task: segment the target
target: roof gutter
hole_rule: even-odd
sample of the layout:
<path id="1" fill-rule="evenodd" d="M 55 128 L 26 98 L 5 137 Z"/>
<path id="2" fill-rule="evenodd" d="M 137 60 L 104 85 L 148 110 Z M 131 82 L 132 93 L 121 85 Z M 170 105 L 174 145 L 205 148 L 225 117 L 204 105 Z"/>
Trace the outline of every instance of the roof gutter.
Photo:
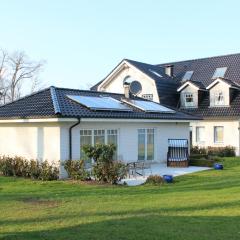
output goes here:
<path id="1" fill-rule="evenodd" d="M 77 123 L 73 124 L 69 129 L 69 160 L 72 160 L 72 129 L 81 123 L 81 118 L 78 118 L 78 119 Z"/>

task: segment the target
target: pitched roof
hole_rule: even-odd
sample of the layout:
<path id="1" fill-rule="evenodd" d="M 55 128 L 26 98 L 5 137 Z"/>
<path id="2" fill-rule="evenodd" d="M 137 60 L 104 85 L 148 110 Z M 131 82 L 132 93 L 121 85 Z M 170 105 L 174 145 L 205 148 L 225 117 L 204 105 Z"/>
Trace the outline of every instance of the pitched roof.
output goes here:
<path id="1" fill-rule="evenodd" d="M 175 113 L 151 113 L 142 111 L 133 107 L 132 110 L 134 110 L 129 112 L 111 111 L 95 111 L 81 105 L 73 101 L 67 97 L 67 95 L 88 96 L 109 96 L 120 101 L 123 96 L 122 94 L 111 93 L 90 91 L 64 88 L 51 87 L 38 92 L 20 99 L 14 102 L 4 105 L 0 107 L 0 119 L 12 119 L 35 118 L 39 118 L 62 117 L 66 118 L 70 117 L 87 118 L 113 118 L 136 119 L 158 119 L 181 120 L 189 120 L 200 119 L 196 117 L 188 114 L 183 113 L 177 109 Z"/>
<path id="2" fill-rule="evenodd" d="M 159 67 L 155 65 L 140 62 L 128 59 L 124 59 L 118 66 L 124 61 L 128 62 L 129 63 L 138 69 L 149 77 L 155 81 L 155 83 L 159 97 L 161 98 L 160 100 L 161 104 L 165 104 L 171 106 L 176 107 L 177 97 L 178 99 L 178 93 L 176 92 L 178 85 L 178 83 L 172 78 L 165 74 L 165 70 L 163 67 Z M 105 80 L 102 80 L 92 87 L 91 86 L 91 90 L 96 91 L 97 91 L 98 86 Z"/>
<path id="3" fill-rule="evenodd" d="M 189 84 L 189 83 L 192 84 L 200 90 L 206 90 L 206 89 L 202 83 L 197 81 L 188 80 L 184 82 L 183 82 L 181 86 L 177 89 L 177 91 L 181 91 L 186 88 Z"/>
<path id="4" fill-rule="evenodd" d="M 240 53 L 236 54 L 232 54 L 220 56 L 173 62 L 159 64 L 155 65 L 143 63 L 131 60 L 126 60 L 128 61 L 155 81 L 159 97 L 160 97 L 160 102 L 172 106 L 179 106 L 179 96 L 176 92 L 178 87 L 182 84 L 182 79 L 187 71 L 193 71 L 190 82 L 204 90 L 216 80 L 212 79 L 215 72 L 216 68 L 227 67 L 225 75 L 222 79 L 224 81 L 232 87 L 239 89 L 240 87 Z M 216 117 L 227 118 L 238 116 L 240 116 L 240 112 L 238 109 L 240 105 L 240 98 L 238 90 L 236 90 L 232 98 L 230 107 L 209 107 L 209 97 L 207 92 L 201 96 L 201 100 L 197 109 L 189 109 L 187 112 L 206 118 Z M 164 74 L 164 66 L 168 65 L 173 65 L 173 79 Z M 162 75 L 162 78 L 157 76 L 153 72 L 149 72 L 149 68 Z"/>
<path id="5" fill-rule="evenodd" d="M 221 56 L 212 57 L 196 59 L 183 61 L 175 62 L 161 64 L 155 65 L 161 67 L 162 67 L 167 64 L 170 64 L 174 66 L 174 73 L 176 81 L 181 81 L 186 71 L 194 71 L 194 73 L 191 78 L 192 81 L 198 81 L 200 82 L 206 87 L 212 83 L 215 79 L 213 80 L 212 78 L 216 68 L 224 67 L 228 67 L 227 68 L 224 78 L 229 79 L 234 82 L 238 84 L 240 84 L 240 73 L 239 69 L 240 65 L 240 53 L 238 54 L 233 54 Z"/>
<path id="6" fill-rule="evenodd" d="M 225 78 L 220 77 L 216 79 L 209 85 L 208 85 L 206 89 L 210 89 L 215 86 L 215 85 L 219 83 L 219 81 L 225 82 L 228 86 L 229 84 L 229 87 L 233 88 L 240 89 L 240 85 L 239 85 L 234 82 L 230 80 Z"/>
<path id="7" fill-rule="evenodd" d="M 223 106 L 211 107 L 209 105 L 209 92 L 204 92 L 204 96 L 202 96 L 197 108 L 192 108 L 180 109 L 186 113 L 189 113 L 204 119 L 239 119 L 240 115 L 240 92 L 236 90 L 233 92 L 234 95 L 229 106 L 221 107 Z"/>

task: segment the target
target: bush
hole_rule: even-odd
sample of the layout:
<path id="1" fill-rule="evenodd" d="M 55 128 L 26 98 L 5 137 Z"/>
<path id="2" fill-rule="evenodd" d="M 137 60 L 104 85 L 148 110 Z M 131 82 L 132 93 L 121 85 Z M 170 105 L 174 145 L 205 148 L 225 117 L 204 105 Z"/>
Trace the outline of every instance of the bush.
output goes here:
<path id="1" fill-rule="evenodd" d="M 0 159 L 0 173 L 1 171 L 4 176 L 9 176 L 22 177 L 35 179 L 44 180 L 54 180 L 58 179 L 59 173 L 59 169 L 55 166 L 52 164 L 50 164 L 46 161 L 40 163 L 36 160 L 30 160 L 30 161 L 24 158 L 17 156 L 13 157 L 7 156 L 1 156 Z"/>
<path id="2" fill-rule="evenodd" d="M 235 148 L 233 146 L 217 147 L 213 147 L 209 146 L 205 148 L 203 147 L 193 146 L 195 147 L 192 147 L 190 152 L 192 157 L 192 155 L 194 155 L 198 154 L 203 155 L 213 156 L 226 157 L 234 157 L 235 155 Z"/>
<path id="3" fill-rule="evenodd" d="M 193 146 L 190 151 L 191 156 L 193 154 L 205 154 L 203 155 L 207 154 L 207 149 L 203 147 L 195 146 Z"/>
<path id="4" fill-rule="evenodd" d="M 207 167 L 213 167 L 213 166 L 215 162 L 214 160 L 208 159 L 190 159 L 189 164 L 190 166 L 194 166 Z"/>
<path id="5" fill-rule="evenodd" d="M 226 146 L 224 147 L 208 147 L 208 154 L 210 155 L 222 157 L 234 157 L 235 155 L 235 148 L 231 146 Z"/>
<path id="6" fill-rule="evenodd" d="M 82 160 L 68 160 L 64 162 L 64 167 L 67 172 L 69 177 L 76 180 L 85 180 L 89 179 L 90 175 L 89 172 L 86 171 L 84 167 L 84 161 Z"/>
<path id="7" fill-rule="evenodd" d="M 190 156 L 190 160 L 195 160 L 204 159 L 208 159 L 208 155 L 206 154 L 191 154 Z"/>
<path id="8" fill-rule="evenodd" d="M 102 163 L 104 162 L 97 163 L 93 165 L 93 176 L 94 176 L 96 180 L 103 182 L 112 183 L 110 184 L 115 184 L 125 177 L 127 172 L 127 168 L 125 164 L 119 161 L 114 161 L 110 163 Z"/>
<path id="9" fill-rule="evenodd" d="M 92 170 L 93 175 L 97 181 L 105 182 L 115 184 L 126 176 L 127 172 L 127 168 L 125 164 L 119 161 L 114 161 L 113 158 L 114 153 L 116 150 L 116 146 L 112 144 L 107 145 L 103 144 L 97 144 L 94 146 L 86 145 L 82 147 L 85 154 L 86 154 L 88 158 L 92 158 L 94 161 L 93 168 L 93 172 Z"/>
<path id="10" fill-rule="evenodd" d="M 158 175 L 152 175 L 148 176 L 148 177 L 145 183 L 146 184 L 157 185 L 161 185 L 165 182 L 164 181 L 163 177 L 162 177 Z"/>

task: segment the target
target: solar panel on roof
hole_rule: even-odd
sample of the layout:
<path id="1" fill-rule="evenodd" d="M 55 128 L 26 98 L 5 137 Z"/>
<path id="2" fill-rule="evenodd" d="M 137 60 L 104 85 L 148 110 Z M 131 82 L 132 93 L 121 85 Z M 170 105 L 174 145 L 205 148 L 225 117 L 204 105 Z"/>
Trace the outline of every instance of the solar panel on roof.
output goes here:
<path id="1" fill-rule="evenodd" d="M 128 100 L 122 100 L 125 102 L 130 105 L 142 110 L 146 112 L 151 112 L 168 113 L 175 113 L 175 111 L 166 107 L 163 106 L 157 103 L 151 102 L 152 101 L 135 100 L 130 99 Z"/>
<path id="2" fill-rule="evenodd" d="M 98 97 L 86 96 L 68 95 L 67 97 L 72 100 L 82 105 L 91 109 L 92 110 L 100 110 L 119 111 L 132 111 L 132 109 L 128 107 L 128 106 L 117 100 L 111 97 Z"/>

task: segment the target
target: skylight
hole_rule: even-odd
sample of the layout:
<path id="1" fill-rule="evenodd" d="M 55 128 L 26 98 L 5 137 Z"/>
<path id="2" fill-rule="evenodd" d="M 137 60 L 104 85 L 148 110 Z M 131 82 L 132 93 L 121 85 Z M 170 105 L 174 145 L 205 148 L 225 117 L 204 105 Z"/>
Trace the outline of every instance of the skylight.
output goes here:
<path id="1" fill-rule="evenodd" d="M 219 77 L 223 78 L 225 75 L 227 68 L 228 67 L 222 67 L 220 68 L 216 68 L 216 69 L 212 78 L 213 79 L 219 78 Z"/>
<path id="2" fill-rule="evenodd" d="M 119 111 L 132 111 L 132 109 L 128 107 L 128 106 L 117 100 L 111 97 L 100 97 L 86 96 L 68 95 L 67 97 L 72 100 L 92 110 L 100 110 Z"/>
<path id="3" fill-rule="evenodd" d="M 182 81 L 192 80 L 191 79 L 194 72 L 192 71 L 186 71 L 186 72 L 182 78 Z"/>
<path id="4" fill-rule="evenodd" d="M 159 77 L 162 77 L 162 75 L 155 71 L 151 69 L 149 69 L 149 71 Z"/>
<path id="5" fill-rule="evenodd" d="M 131 99 L 127 100 L 123 100 L 124 102 L 141 110 L 147 112 L 167 113 L 175 113 L 175 111 L 166 107 L 163 106 L 157 103 L 149 101 L 138 100 L 134 100 Z"/>

